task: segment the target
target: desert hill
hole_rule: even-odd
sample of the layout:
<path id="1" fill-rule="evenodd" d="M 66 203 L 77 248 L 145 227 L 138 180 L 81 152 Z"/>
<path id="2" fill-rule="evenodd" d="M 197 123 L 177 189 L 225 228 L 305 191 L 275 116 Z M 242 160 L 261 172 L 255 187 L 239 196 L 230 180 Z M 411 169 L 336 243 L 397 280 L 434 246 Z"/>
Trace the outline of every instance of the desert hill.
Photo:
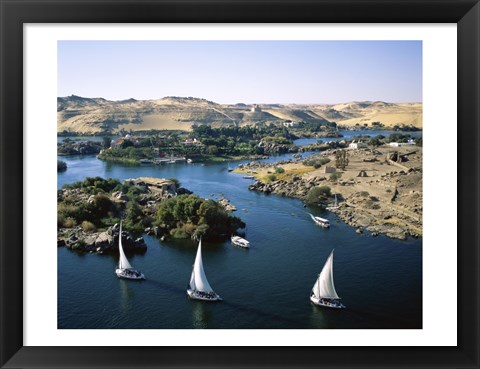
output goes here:
<path id="1" fill-rule="evenodd" d="M 398 104 L 379 102 L 355 102 L 335 105 L 317 104 L 304 105 L 286 104 L 268 104 L 252 105 L 240 103 L 234 104 L 220 104 L 204 99 L 189 97 L 166 97 L 156 100 L 140 100 L 130 99 L 118 101 L 112 101 L 101 98 L 87 98 L 73 95 L 66 97 L 57 97 L 57 132 L 64 132 L 92 134 L 107 132 L 114 133 L 122 129 L 130 130 L 169 129 L 189 130 L 193 124 L 210 124 L 213 128 L 228 125 L 250 125 L 262 122 L 280 124 L 286 121 L 314 123 L 325 125 L 335 122 L 340 125 L 371 124 L 371 122 L 380 121 L 386 126 L 401 124 L 422 126 L 422 103 Z"/>

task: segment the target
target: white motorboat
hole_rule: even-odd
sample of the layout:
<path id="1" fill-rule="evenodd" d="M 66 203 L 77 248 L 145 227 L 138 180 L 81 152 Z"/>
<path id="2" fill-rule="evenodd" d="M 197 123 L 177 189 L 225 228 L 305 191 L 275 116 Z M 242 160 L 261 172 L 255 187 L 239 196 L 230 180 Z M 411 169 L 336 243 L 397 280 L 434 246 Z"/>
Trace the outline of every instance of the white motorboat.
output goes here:
<path id="1" fill-rule="evenodd" d="M 145 279 L 144 275 L 140 272 L 134 269 L 129 262 L 124 253 L 122 243 L 122 222 L 120 223 L 119 240 L 119 254 L 120 254 L 118 267 L 115 272 L 117 277 L 125 279 L 134 280 L 141 280 Z"/>
<path id="2" fill-rule="evenodd" d="M 219 295 L 214 292 L 207 279 L 204 271 L 202 259 L 201 248 L 201 239 L 200 239 L 196 257 L 193 268 L 189 285 L 187 291 L 188 296 L 192 299 L 206 301 L 222 301 L 222 299 Z"/>
<path id="3" fill-rule="evenodd" d="M 316 216 L 312 216 L 314 215 L 310 214 L 311 217 L 314 222 L 318 225 L 324 228 L 328 228 L 330 227 L 330 223 L 328 219 L 323 218 Z"/>
<path id="4" fill-rule="evenodd" d="M 245 248 L 249 248 L 250 246 L 250 242 L 243 238 L 238 236 L 231 236 L 231 240 L 232 244 L 237 246 Z"/>
<path id="5" fill-rule="evenodd" d="M 333 277 L 333 249 L 327 260 L 312 289 L 310 297 L 311 302 L 316 305 L 326 307 L 338 309 L 347 308 L 339 300 L 340 298 L 337 293 L 334 286 Z"/>
<path id="6" fill-rule="evenodd" d="M 149 159 L 141 159 L 138 161 L 142 164 L 154 164 L 154 161 Z"/>

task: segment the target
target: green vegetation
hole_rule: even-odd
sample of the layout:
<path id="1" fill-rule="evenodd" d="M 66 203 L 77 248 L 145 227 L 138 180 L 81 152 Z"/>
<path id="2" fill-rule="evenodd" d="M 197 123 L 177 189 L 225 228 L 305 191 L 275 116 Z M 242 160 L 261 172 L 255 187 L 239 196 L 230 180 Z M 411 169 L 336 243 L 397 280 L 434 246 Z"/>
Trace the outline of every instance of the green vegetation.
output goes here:
<path id="1" fill-rule="evenodd" d="M 189 138 L 199 140 L 204 146 L 198 150 L 200 154 L 218 156 L 241 156 L 257 154 L 264 154 L 263 148 L 259 146 L 260 141 L 268 143 L 291 145 L 296 137 L 289 132 L 286 128 L 272 125 L 259 124 L 255 126 L 247 126 L 241 127 L 233 126 L 217 128 L 213 128 L 208 125 L 193 125 Z"/>
<path id="2" fill-rule="evenodd" d="M 314 133 L 320 132 L 323 131 L 327 131 L 336 132 L 337 124 L 334 122 L 330 122 L 324 121 L 326 122 L 299 122 L 298 128 L 302 130 L 308 131 Z"/>
<path id="3" fill-rule="evenodd" d="M 410 138 L 411 140 L 411 136 L 409 134 L 405 134 L 393 133 L 395 134 L 390 134 L 388 138 L 387 137 L 387 142 L 394 142 L 403 143 L 407 143 Z"/>
<path id="4" fill-rule="evenodd" d="M 320 168 L 321 166 L 326 164 L 330 162 L 330 159 L 328 158 L 314 158 L 312 159 L 307 159 L 303 161 L 303 164 L 307 166 L 312 166 L 316 169 Z"/>
<path id="5" fill-rule="evenodd" d="M 148 227 L 156 226 L 160 228 L 159 234 L 165 234 L 178 238 L 196 237 L 217 238 L 228 236 L 239 228 L 244 228 L 245 224 L 239 218 L 229 215 L 223 206 L 214 200 L 205 200 L 196 195 L 182 195 L 160 200 L 139 185 L 128 185 L 111 178 L 105 179 L 98 177 L 88 177 L 84 180 L 63 186 L 67 189 L 75 189 L 79 191 L 64 196 L 59 194 L 57 210 L 57 227 L 72 228 L 80 224 L 85 232 L 94 232 L 98 229 L 103 229 L 119 222 L 122 217 L 125 230 L 140 234 Z M 115 199 L 112 194 L 120 190 L 125 195 L 122 201 Z M 174 182 L 178 189 L 180 182 L 174 178 L 169 180 Z M 157 203 L 153 206 L 145 206 L 149 200 Z"/>
<path id="6" fill-rule="evenodd" d="M 335 154 L 335 165 L 337 168 L 341 168 L 343 171 L 348 166 L 349 162 L 348 155 L 347 151 L 342 149 L 343 150 L 337 150 L 337 152 Z"/>
<path id="7" fill-rule="evenodd" d="M 120 147 L 112 148 L 103 150 L 98 156 L 97 158 L 111 161 L 132 164 L 138 163 L 139 159 L 149 159 L 151 160 L 158 156 L 155 151 L 152 147 L 134 147 L 132 141 L 124 140 Z M 132 145 L 126 143 L 126 147 L 122 145 L 126 142 L 132 143 Z"/>
<path id="8" fill-rule="evenodd" d="M 162 228 L 175 238 L 185 238 L 194 237 L 215 238 L 232 234 L 239 228 L 244 228 L 245 224 L 239 218 L 230 215 L 226 212 L 225 208 L 215 201 L 203 199 L 196 195 L 182 195 L 165 200 L 159 205 L 154 222 L 154 225 Z"/>
<path id="9" fill-rule="evenodd" d="M 275 169 L 275 173 L 280 174 L 285 173 L 285 169 L 281 167 L 276 167 Z"/>
<path id="10" fill-rule="evenodd" d="M 331 182 L 335 182 L 339 180 L 337 179 L 340 179 L 342 175 L 343 174 L 339 172 L 335 172 L 330 174 L 329 179 Z"/>
<path id="11" fill-rule="evenodd" d="M 58 160 L 57 161 L 57 172 L 62 172 L 66 170 L 67 169 L 67 165 L 64 161 Z"/>
<path id="12" fill-rule="evenodd" d="M 326 204 L 331 196 L 331 188 L 328 186 L 318 186 L 310 189 L 305 198 L 306 203 L 309 204 Z"/>
<path id="13" fill-rule="evenodd" d="M 268 182 L 272 182 L 276 180 L 277 180 L 277 176 L 274 174 L 270 174 L 268 175 L 267 176 L 267 180 Z"/>
<path id="14" fill-rule="evenodd" d="M 98 158 L 105 160 L 130 164 L 138 164 L 141 159 L 147 159 L 151 160 L 162 157 L 177 156 L 192 158 L 204 161 L 208 161 L 220 158 L 224 160 L 231 160 L 236 157 L 245 157 L 264 154 L 264 149 L 259 144 L 260 142 L 287 145 L 293 145 L 293 139 L 297 138 L 284 127 L 272 125 L 259 124 L 255 126 L 240 127 L 234 126 L 213 128 L 209 125 L 194 125 L 191 132 L 173 131 L 157 131 L 145 132 L 143 136 L 124 138 L 118 139 L 114 146 L 110 147 L 110 137 L 105 137 L 103 141 L 104 149 Z"/>
<path id="15" fill-rule="evenodd" d="M 102 139 L 103 147 L 106 149 L 110 148 L 111 144 L 111 137 L 109 136 L 104 136 Z"/>
<path id="16" fill-rule="evenodd" d="M 82 228 L 85 232 L 90 233 L 95 232 L 96 230 L 96 226 L 92 223 L 88 221 L 83 221 L 81 225 Z"/>

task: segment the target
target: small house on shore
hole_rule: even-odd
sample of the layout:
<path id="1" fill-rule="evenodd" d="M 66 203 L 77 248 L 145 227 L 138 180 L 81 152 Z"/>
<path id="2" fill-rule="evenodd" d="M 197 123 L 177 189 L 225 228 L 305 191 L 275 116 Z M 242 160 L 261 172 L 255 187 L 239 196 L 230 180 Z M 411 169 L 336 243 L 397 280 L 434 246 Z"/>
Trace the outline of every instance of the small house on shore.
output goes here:
<path id="1" fill-rule="evenodd" d="M 356 142 L 355 141 L 354 139 L 349 145 L 349 149 L 354 149 L 367 148 L 368 146 L 367 144 L 359 140 L 360 141 Z"/>

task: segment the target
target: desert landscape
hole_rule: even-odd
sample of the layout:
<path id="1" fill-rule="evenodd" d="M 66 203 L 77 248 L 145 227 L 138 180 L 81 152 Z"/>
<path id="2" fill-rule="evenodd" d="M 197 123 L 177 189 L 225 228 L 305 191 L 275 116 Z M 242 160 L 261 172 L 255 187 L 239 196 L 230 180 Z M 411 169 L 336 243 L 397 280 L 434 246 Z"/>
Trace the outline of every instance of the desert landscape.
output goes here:
<path id="1" fill-rule="evenodd" d="M 310 190 L 319 187 L 329 188 L 330 203 L 334 195 L 338 201 L 338 208 L 329 209 L 346 223 L 356 228 L 358 234 L 368 230 L 372 236 L 384 234 L 392 238 L 422 237 L 422 148 L 417 146 L 391 147 L 384 145 L 373 150 L 365 148 L 348 150 L 348 164 L 343 170 L 334 167 L 336 150 L 328 150 L 307 159 L 310 160 L 327 159 L 331 160 L 319 168 L 305 165 L 305 161 L 300 159 L 279 163 L 268 164 L 255 162 L 240 165 L 236 172 L 253 176 L 258 180 L 248 188 L 265 193 L 308 200 Z"/>
<path id="2" fill-rule="evenodd" d="M 303 122 L 313 124 L 330 125 L 335 122 L 337 126 L 350 127 L 380 127 L 391 128 L 398 126 L 422 128 L 422 103 L 388 103 L 379 101 L 373 102 L 354 102 L 338 104 L 242 104 L 220 104 L 200 98 L 186 97 L 167 97 L 156 100 L 139 100 L 131 99 L 119 101 L 112 101 L 101 98 L 87 98 L 73 95 L 66 97 L 58 97 L 57 102 L 57 132 L 77 134 L 100 134 L 105 133 L 114 134 L 122 130 L 132 131 L 161 130 L 180 130 L 189 131 L 193 125 L 207 124 L 214 128 L 232 125 L 243 126 L 261 123 L 281 124 L 287 122 Z"/>

